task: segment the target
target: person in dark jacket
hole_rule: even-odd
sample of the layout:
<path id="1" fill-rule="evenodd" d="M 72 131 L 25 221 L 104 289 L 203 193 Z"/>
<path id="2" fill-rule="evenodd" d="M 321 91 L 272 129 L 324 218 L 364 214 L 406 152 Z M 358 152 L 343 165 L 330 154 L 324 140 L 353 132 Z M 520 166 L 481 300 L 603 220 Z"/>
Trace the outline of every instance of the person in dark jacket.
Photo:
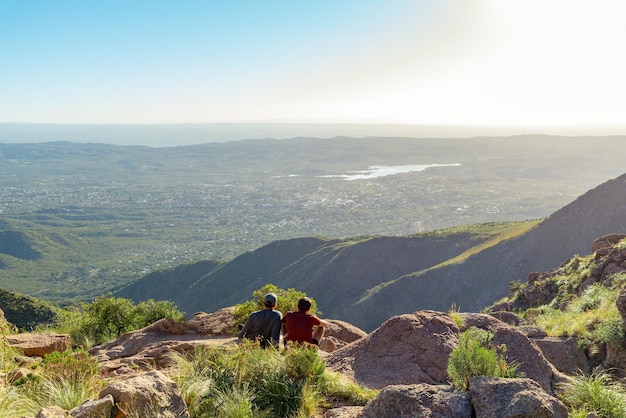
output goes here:
<path id="1" fill-rule="evenodd" d="M 259 341 L 261 346 L 265 348 L 271 345 L 278 349 L 279 345 L 281 328 L 282 313 L 276 310 L 277 300 L 276 294 L 272 293 L 268 293 L 263 300 L 264 309 L 254 312 L 250 315 L 238 334 L 240 340 L 244 338 Z"/>

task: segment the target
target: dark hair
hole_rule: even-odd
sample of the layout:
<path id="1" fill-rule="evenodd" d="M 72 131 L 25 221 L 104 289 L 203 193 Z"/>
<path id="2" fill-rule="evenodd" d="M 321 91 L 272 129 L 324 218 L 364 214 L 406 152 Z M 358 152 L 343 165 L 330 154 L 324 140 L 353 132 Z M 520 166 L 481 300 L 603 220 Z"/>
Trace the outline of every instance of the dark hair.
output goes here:
<path id="1" fill-rule="evenodd" d="M 308 311 L 311 307 L 312 306 L 310 298 L 306 297 L 302 298 L 298 301 L 298 310 L 303 312 Z"/>
<path id="2" fill-rule="evenodd" d="M 263 301 L 263 305 L 268 308 L 271 308 L 275 306 L 275 304 L 270 301 Z"/>

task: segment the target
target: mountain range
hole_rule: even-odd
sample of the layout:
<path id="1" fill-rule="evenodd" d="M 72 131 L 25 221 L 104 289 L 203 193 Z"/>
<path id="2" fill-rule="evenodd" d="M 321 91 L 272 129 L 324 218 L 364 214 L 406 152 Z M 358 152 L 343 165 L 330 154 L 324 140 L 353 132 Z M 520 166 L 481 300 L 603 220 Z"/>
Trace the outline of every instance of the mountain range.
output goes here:
<path id="1" fill-rule="evenodd" d="M 172 300 L 189 315 L 197 311 L 211 312 L 249 299 L 253 291 L 268 283 L 284 288 L 296 288 L 315 298 L 318 307 L 325 317 L 347 321 L 367 331 L 373 330 L 391 316 L 426 309 L 445 311 L 452 308 L 470 312 L 478 311 L 508 294 L 511 281 L 524 281 L 531 272 L 546 270 L 574 255 L 588 252 L 593 239 L 606 234 L 626 232 L 626 173 L 589 191 L 543 220 L 511 223 L 474 225 L 401 237 L 362 237 L 347 239 L 298 238 L 274 242 L 223 263 L 206 262 L 181 266 L 166 271 L 154 272 L 117 291 L 116 295 L 139 301 L 150 298 Z M 289 310 L 293 307 L 281 307 L 279 302 L 279 309 Z"/>

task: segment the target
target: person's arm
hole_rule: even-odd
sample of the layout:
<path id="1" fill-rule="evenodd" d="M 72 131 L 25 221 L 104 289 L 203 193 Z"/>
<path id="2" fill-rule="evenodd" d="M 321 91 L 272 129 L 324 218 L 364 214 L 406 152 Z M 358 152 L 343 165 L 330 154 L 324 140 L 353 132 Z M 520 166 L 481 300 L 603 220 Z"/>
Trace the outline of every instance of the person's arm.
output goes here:
<path id="1" fill-rule="evenodd" d="M 250 316 L 246 321 L 243 327 L 238 333 L 237 335 L 240 340 L 247 334 L 250 329 L 251 325 L 250 322 L 251 324 Z"/>
<path id="2" fill-rule="evenodd" d="M 272 329 L 271 338 L 271 344 L 277 348 L 279 347 L 281 329 L 282 327 L 282 322 L 277 320 Z"/>

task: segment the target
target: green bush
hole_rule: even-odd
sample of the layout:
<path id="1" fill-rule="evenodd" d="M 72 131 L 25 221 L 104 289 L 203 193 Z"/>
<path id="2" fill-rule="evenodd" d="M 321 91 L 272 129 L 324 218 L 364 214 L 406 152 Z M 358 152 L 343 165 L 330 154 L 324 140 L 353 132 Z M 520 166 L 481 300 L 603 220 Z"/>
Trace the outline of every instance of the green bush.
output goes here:
<path id="1" fill-rule="evenodd" d="M 196 349 L 193 353 L 175 354 L 178 373 L 172 376 L 180 388 L 192 418 L 212 416 L 227 417 L 297 417 L 314 416 L 324 406 L 330 404 L 330 400 L 359 405 L 363 405 L 374 397 L 376 392 L 359 386 L 342 376 L 326 371 L 324 363 L 314 349 L 303 347 L 293 347 L 288 350 L 262 349 L 248 340 L 238 346 L 206 347 Z"/>
<path id="2" fill-rule="evenodd" d="M 87 348 L 118 337 L 124 333 L 144 327 L 162 318 L 170 318 L 178 322 L 184 322 L 184 316 L 171 301 L 155 301 L 151 299 L 135 305 L 130 299 L 102 295 L 97 297 L 90 303 L 81 303 L 80 308 L 69 309 L 60 314 L 56 324 L 53 328 L 56 332 L 69 333 L 75 346 Z"/>
<path id="3" fill-rule="evenodd" d="M 570 416 L 577 417 L 586 417 L 592 413 L 601 418 L 626 418 L 626 389 L 615 381 L 606 373 L 602 373 L 589 376 L 580 375 L 574 377 L 568 382 L 561 386 L 562 391 L 560 398 L 568 408 L 570 412 Z"/>
<path id="4" fill-rule="evenodd" d="M 489 348 L 493 335 L 487 331 L 473 327 L 459 334 L 459 345 L 452 350 L 447 367 L 447 371 L 453 385 L 458 389 L 464 391 L 469 390 L 469 383 L 472 377 L 479 376 L 514 377 L 518 375 L 516 366 L 507 364 L 503 356 L 494 348 Z"/>

